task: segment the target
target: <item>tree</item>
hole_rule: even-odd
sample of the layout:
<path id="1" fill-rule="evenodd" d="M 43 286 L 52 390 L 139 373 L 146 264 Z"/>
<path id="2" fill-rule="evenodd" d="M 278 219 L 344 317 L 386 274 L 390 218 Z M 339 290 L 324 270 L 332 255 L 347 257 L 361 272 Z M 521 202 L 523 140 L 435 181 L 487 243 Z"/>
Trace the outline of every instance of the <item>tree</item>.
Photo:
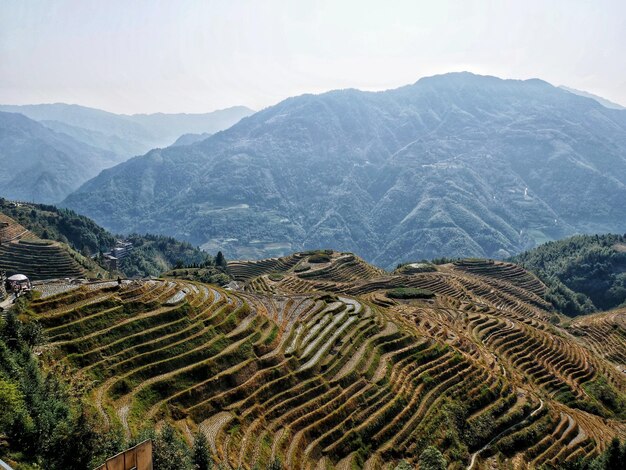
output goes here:
<path id="1" fill-rule="evenodd" d="M 418 461 L 420 470 L 446 470 L 447 466 L 447 462 L 439 450 L 433 446 L 429 446 L 424 450 L 420 456 Z"/>
<path id="2" fill-rule="evenodd" d="M 7 312 L 4 323 L 2 326 L 2 331 L 0 331 L 0 335 L 4 338 L 8 346 L 14 349 L 18 349 L 21 344 L 21 324 L 17 317 L 17 305 L 16 305 Z"/>
<path id="3" fill-rule="evenodd" d="M 227 266 L 227 264 L 224 256 L 222 252 L 220 251 L 219 250 L 215 258 L 215 262 L 216 266 L 225 267 Z"/>
<path id="4" fill-rule="evenodd" d="M 44 331 L 40 323 L 35 321 L 31 321 L 22 325 L 21 331 L 21 335 L 22 339 L 27 347 L 31 349 L 41 344 L 45 341 Z"/>
<path id="5" fill-rule="evenodd" d="M 622 469 L 626 467 L 626 462 L 624 459 L 623 451 L 620 447 L 620 442 L 618 438 L 614 437 L 611 442 L 607 452 L 606 469 Z"/>
<path id="6" fill-rule="evenodd" d="M 413 470 L 414 468 L 413 466 L 409 464 L 406 460 L 401 460 L 395 468 L 394 470 Z"/>
<path id="7" fill-rule="evenodd" d="M 24 404 L 23 397 L 16 383 L 6 380 L 0 379 L 0 409 L 3 411 L 0 414 L 0 433 L 5 432 L 7 429 L 24 409 Z"/>
<path id="8" fill-rule="evenodd" d="M 178 437 L 173 427 L 168 422 L 157 436 L 153 443 L 153 458 L 154 470 L 188 470 L 192 468 L 188 445 Z"/>
<path id="9" fill-rule="evenodd" d="M 196 470 L 209 470 L 213 468 L 212 462 L 208 446 L 208 442 L 204 433 L 199 430 L 194 439 L 193 456 L 193 463 Z"/>

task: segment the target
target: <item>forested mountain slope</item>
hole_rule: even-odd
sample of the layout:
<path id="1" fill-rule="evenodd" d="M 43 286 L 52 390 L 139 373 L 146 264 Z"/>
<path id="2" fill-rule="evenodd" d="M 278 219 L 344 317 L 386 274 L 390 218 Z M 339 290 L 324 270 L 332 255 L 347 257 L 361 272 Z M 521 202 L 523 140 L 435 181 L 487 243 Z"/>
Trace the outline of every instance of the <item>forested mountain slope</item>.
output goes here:
<path id="1" fill-rule="evenodd" d="M 0 198 L 0 223 L 5 217 L 17 229 L 0 229 L 0 243 L 15 238 L 27 229 L 29 239 L 42 239 L 39 244 L 32 244 L 28 247 L 31 252 L 45 251 L 44 246 L 57 244 L 43 242 L 48 241 L 60 242 L 63 246 L 67 245 L 88 258 L 113 249 L 119 238 L 99 226 L 92 220 L 67 209 L 62 209 L 49 205 L 23 203 L 19 204 Z M 132 243 L 133 247 L 129 255 L 119 260 L 119 270 L 121 274 L 130 277 L 158 276 L 162 273 L 178 266 L 200 266 L 211 275 L 221 274 L 223 270 L 214 267 L 214 257 L 187 242 L 182 242 L 171 237 L 147 234 L 131 234 L 123 237 L 124 241 Z M 100 261 L 104 268 L 105 264 L 99 256 L 95 261 Z M 36 269 L 35 265 L 28 269 Z M 120 273 L 110 273 L 115 276 Z M 228 282 L 228 277 L 223 278 Z"/>
<path id="2" fill-rule="evenodd" d="M 626 111 L 607 109 L 593 100 L 569 93 L 540 80 L 516 81 L 459 73 L 421 79 L 413 85 L 378 93 L 347 90 L 291 98 L 240 121 L 237 125 L 194 145 L 155 150 L 103 172 L 67 198 L 63 204 L 89 216 L 117 233 L 144 230 L 172 235 L 215 250 L 222 249 L 228 257 L 245 259 L 327 247 L 353 252 L 387 269 L 404 260 L 449 256 L 507 257 L 545 241 L 580 232 L 623 232 L 626 213 Z"/>
<path id="3" fill-rule="evenodd" d="M 573 316 L 592 312 L 596 310 L 608 310 L 626 304 L 626 236 L 608 234 L 604 235 L 581 235 L 547 243 L 513 258 L 514 262 L 518 263 L 539 276 L 548 286 L 548 297 L 559 311 Z"/>

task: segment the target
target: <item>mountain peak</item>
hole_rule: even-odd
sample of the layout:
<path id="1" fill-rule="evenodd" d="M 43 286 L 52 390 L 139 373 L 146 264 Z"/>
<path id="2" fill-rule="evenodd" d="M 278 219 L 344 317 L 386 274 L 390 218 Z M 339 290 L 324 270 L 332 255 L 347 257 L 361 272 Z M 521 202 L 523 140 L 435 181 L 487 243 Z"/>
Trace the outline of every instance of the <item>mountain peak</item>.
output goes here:
<path id="1" fill-rule="evenodd" d="M 160 231 L 224 253 L 231 258 L 269 257 L 323 246 L 356 253 L 369 261 L 390 268 L 405 258 L 420 259 L 435 256 L 501 257 L 515 254 L 542 241 L 562 237 L 601 224 L 604 230 L 623 231 L 626 209 L 620 201 L 626 200 L 625 124 L 620 117 L 590 101 L 570 95 L 540 80 L 506 80 L 464 72 L 426 78 L 406 87 L 380 92 L 338 90 L 324 94 L 296 96 L 252 115 L 232 127 L 192 145 L 166 148 L 159 152 L 159 158 L 140 157 L 107 171 L 70 196 L 64 203 L 118 232 Z M 595 151 L 598 142 L 604 143 L 601 154 Z M 582 204 L 578 195 L 587 194 Z"/>

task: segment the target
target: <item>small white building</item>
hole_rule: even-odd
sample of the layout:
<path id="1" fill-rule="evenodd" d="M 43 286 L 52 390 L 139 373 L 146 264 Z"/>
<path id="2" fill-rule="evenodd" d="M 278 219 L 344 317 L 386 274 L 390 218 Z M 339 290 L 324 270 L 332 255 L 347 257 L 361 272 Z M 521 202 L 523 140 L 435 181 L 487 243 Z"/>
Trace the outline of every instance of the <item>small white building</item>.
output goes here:
<path id="1" fill-rule="evenodd" d="M 7 278 L 6 283 L 6 288 L 8 292 L 12 292 L 18 294 L 32 290 L 32 284 L 28 277 L 22 274 L 16 274 Z"/>

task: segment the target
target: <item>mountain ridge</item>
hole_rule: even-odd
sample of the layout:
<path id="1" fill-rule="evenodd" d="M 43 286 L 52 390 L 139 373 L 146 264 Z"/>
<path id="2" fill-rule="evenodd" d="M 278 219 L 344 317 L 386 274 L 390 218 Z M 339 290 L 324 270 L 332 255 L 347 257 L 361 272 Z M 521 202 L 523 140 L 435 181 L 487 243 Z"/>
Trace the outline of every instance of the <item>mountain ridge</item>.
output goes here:
<path id="1" fill-rule="evenodd" d="M 0 195 L 21 200 L 36 200 L 42 202 L 58 202 L 75 189 L 84 181 L 97 175 L 101 169 L 112 166 L 122 161 L 116 154 L 89 145 L 74 139 L 67 134 L 56 132 L 21 114 L 0 112 L 0 160 L 4 168 L 0 176 Z"/>
<path id="2" fill-rule="evenodd" d="M 64 203 L 118 232 L 132 231 L 136 223 L 146 224 L 152 232 L 169 234 L 213 249 L 221 249 L 231 258 L 259 258 L 326 246 L 358 253 L 367 260 L 388 268 L 401 261 L 399 255 L 415 259 L 442 256 L 507 257 L 542 242 L 578 232 L 621 232 L 626 213 L 619 201 L 626 198 L 626 112 L 605 108 L 593 100 L 571 94 L 538 79 L 510 80 L 459 73 L 419 79 L 415 84 L 381 92 L 346 90 L 292 97 L 241 120 L 237 125 L 190 146 L 155 150 L 110 169 L 69 196 Z"/>
<path id="3" fill-rule="evenodd" d="M 602 105 L 610 109 L 615 109 L 622 110 L 626 109 L 626 107 L 607 99 L 597 95 L 581 90 L 575 89 L 562 85 L 558 87 L 572 93 L 584 97 L 592 99 L 596 101 Z"/>
<path id="4" fill-rule="evenodd" d="M 215 132 L 229 127 L 245 116 L 252 114 L 252 110 L 244 106 L 235 106 L 204 113 L 184 113 L 118 114 L 95 108 L 74 104 L 57 103 L 18 105 L 0 105 L 0 111 L 17 112 L 51 127 L 55 130 L 65 129 L 76 139 L 93 144 L 94 140 L 103 140 L 103 135 L 114 142 L 103 141 L 101 145 L 110 150 L 115 150 L 126 158 L 145 153 L 154 148 L 167 146 L 182 134 L 189 133 Z M 125 145 L 115 141 L 121 139 Z"/>

